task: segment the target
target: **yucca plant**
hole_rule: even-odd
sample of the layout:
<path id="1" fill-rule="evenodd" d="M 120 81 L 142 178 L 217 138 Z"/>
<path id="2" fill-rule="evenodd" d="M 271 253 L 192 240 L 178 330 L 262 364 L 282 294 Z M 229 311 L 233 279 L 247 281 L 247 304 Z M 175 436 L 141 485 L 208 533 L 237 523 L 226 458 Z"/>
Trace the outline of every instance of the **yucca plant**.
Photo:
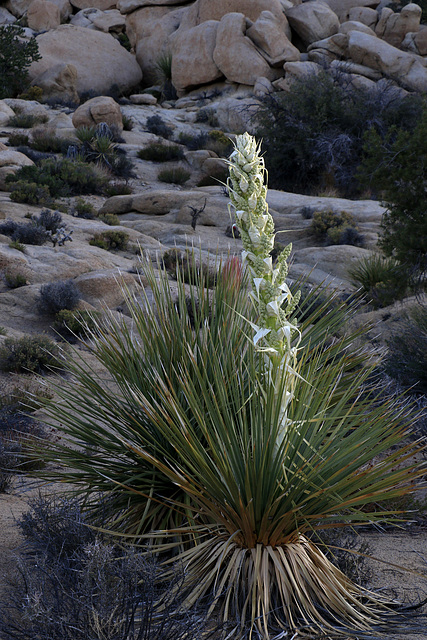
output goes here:
<path id="1" fill-rule="evenodd" d="M 253 630 L 265 639 L 276 629 L 295 634 L 347 634 L 363 638 L 394 613 L 395 603 L 355 585 L 329 561 L 314 540 L 317 530 L 399 520 L 403 515 L 377 506 L 412 491 L 423 470 L 412 458 L 420 445 L 408 439 L 413 416 L 405 404 L 389 398 L 372 382 L 376 361 L 352 346 L 354 335 L 337 332 L 349 322 L 346 305 L 317 306 L 315 292 L 304 299 L 305 321 L 297 325 L 298 299 L 286 284 L 286 252 L 274 267 L 268 255 L 274 243 L 274 233 L 265 202 L 263 166 L 254 141 L 247 137 L 238 139 L 237 168 L 230 184 L 245 247 L 246 275 L 233 267 L 209 291 L 197 277 L 196 258 L 193 253 L 192 287 L 186 286 L 178 264 L 176 285 L 145 264 L 141 302 L 127 295 L 131 323 L 111 316 L 107 325 L 92 331 L 92 354 L 103 369 L 103 374 L 78 359 L 68 364 L 75 383 L 57 389 L 61 400 L 47 407 L 48 415 L 60 422 L 61 440 L 51 445 L 44 457 L 61 464 L 55 477 L 74 483 L 87 498 L 88 516 L 134 541 L 154 544 L 172 573 L 177 560 L 185 565 L 185 582 L 179 586 L 188 608 L 205 596 L 213 597 L 212 611 L 236 625 L 235 638 Z M 251 292 L 245 288 L 245 277 L 252 281 Z M 99 492 L 105 499 L 100 507 Z"/>

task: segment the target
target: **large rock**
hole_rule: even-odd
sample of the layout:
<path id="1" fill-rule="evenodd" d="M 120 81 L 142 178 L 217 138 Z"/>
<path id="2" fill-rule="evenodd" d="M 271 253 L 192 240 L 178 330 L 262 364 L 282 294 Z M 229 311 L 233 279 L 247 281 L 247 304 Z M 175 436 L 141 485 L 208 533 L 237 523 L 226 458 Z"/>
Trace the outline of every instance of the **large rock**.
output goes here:
<path id="1" fill-rule="evenodd" d="M 119 131 L 123 131 L 123 124 L 120 106 L 115 102 L 113 98 L 106 96 L 99 96 L 87 101 L 78 108 L 74 113 L 72 117 L 72 121 L 75 128 L 95 126 L 102 122 L 114 127 Z"/>
<path id="2" fill-rule="evenodd" d="M 60 14 L 60 10 L 58 6 L 48 0 L 34 0 L 31 4 L 27 12 L 27 19 L 28 27 L 36 32 L 39 32 L 54 29 L 59 26 L 61 21 Z"/>
<path id="3" fill-rule="evenodd" d="M 32 85 L 40 87 L 43 91 L 42 100 L 53 100 L 60 103 L 67 104 L 78 104 L 80 101 L 77 90 L 78 74 L 75 65 L 64 63 L 61 63 L 49 68 L 43 73 L 32 80 Z"/>
<path id="4" fill-rule="evenodd" d="M 140 8 L 151 6 L 161 6 L 180 5 L 185 3 L 185 0 L 117 0 L 117 9 L 123 14 L 127 14 L 132 12 Z"/>
<path id="5" fill-rule="evenodd" d="M 64 23 L 68 21 L 73 12 L 73 8 L 69 1 L 70 0 L 50 0 L 53 4 L 57 5 L 60 11 L 60 17 L 61 23 Z"/>
<path id="6" fill-rule="evenodd" d="M 349 18 L 349 13 L 353 8 L 366 7 L 375 9 L 380 3 L 380 0 L 323 0 L 323 2 L 329 6 L 336 14 L 339 17 L 340 21 L 347 21 Z"/>
<path id="7" fill-rule="evenodd" d="M 100 13 L 102 15 L 96 15 L 93 20 L 93 24 L 95 28 L 101 31 L 114 33 L 118 33 L 122 32 L 125 28 L 125 19 L 123 15 L 117 10 L 108 10 Z"/>
<path id="8" fill-rule="evenodd" d="M 115 9 L 117 4 L 117 0 L 70 0 L 71 4 L 79 10 L 88 8 L 93 7 L 102 10 Z"/>
<path id="9" fill-rule="evenodd" d="M 295 61 L 300 59 L 300 52 L 290 41 L 290 29 L 283 29 L 283 27 L 274 15 L 269 11 L 263 11 L 258 18 L 247 31 L 246 34 L 254 43 L 263 56 L 271 66 L 281 66 L 286 61 Z"/>
<path id="10" fill-rule="evenodd" d="M 253 42 L 245 35 L 246 29 L 246 17 L 240 13 L 227 13 L 221 20 L 218 27 L 215 50 L 213 56 L 214 62 L 227 79 L 241 84 L 254 85 L 258 77 L 275 78 L 270 66 L 257 50 Z"/>
<path id="11" fill-rule="evenodd" d="M 172 83 L 178 92 L 203 84 L 211 83 L 224 75 L 213 60 L 219 22 L 211 20 L 183 32 L 174 40 L 172 51 Z M 197 57 L 193 54 L 197 50 Z"/>
<path id="12" fill-rule="evenodd" d="M 312 44 L 307 48 L 309 60 L 319 63 L 329 63 L 333 60 L 345 58 L 346 54 L 348 42 L 348 38 L 346 34 L 342 33 L 339 33 Z"/>
<path id="13" fill-rule="evenodd" d="M 422 11 L 421 7 L 417 4 L 411 3 L 402 8 L 401 13 L 395 13 L 387 7 L 382 10 L 380 18 L 374 30 L 378 36 L 395 47 L 399 47 L 407 34 L 413 32 L 417 32 L 419 28 Z"/>
<path id="14" fill-rule="evenodd" d="M 374 9 L 367 7 L 362 7 L 358 6 L 351 9 L 348 13 L 348 20 L 353 21 L 360 22 L 373 29 L 377 23 L 379 18 L 378 12 Z"/>
<path id="15" fill-rule="evenodd" d="M 118 41 L 109 34 L 70 25 L 62 25 L 56 29 L 40 35 L 36 37 L 42 59 L 32 64 L 29 70 L 31 80 L 61 62 L 74 65 L 77 70 L 77 90 L 79 94 L 90 92 L 97 94 L 107 94 L 114 84 L 121 91 L 126 91 L 139 83 L 142 78 L 142 72 L 133 55 L 120 45 Z"/>
<path id="16" fill-rule="evenodd" d="M 163 6 L 141 8 L 126 16 L 126 32 L 132 45 L 135 49 L 137 62 L 142 70 L 145 84 L 154 84 L 159 81 L 159 59 L 164 55 L 170 54 L 173 45 L 172 36 L 178 30 L 182 17 L 187 9 Z"/>
<path id="17" fill-rule="evenodd" d="M 328 37 L 338 32 L 339 26 L 339 21 L 337 16 L 325 3 L 315 0 L 292 7 L 286 11 L 286 16 L 291 26 L 305 44 L 310 44 Z"/>
<path id="18" fill-rule="evenodd" d="M 340 27 L 339 32 L 344 34 L 348 34 L 351 30 L 356 30 L 364 32 L 374 36 L 376 35 L 374 31 L 370 27 L 365 24 L 361 22 L 349 20 L 341 24 Z"/>
<path id="19" fill-rule="evenodd" d="M 2 100 L 0 100 L 0 126 L 7 126 L 8 122 L 11 117 L 15 115 L 15 113 L 11 107 L 5 102 Z"/>
<path id="20" fill-rule="evenodd" d="M 27 156 L 17 151 L 9 150 L 0 150 L 0 190 L 10 190 L 10 186 L 5 183 L 6 177 L 10 174 L 15 173 L 23 166 L 29 166 L 34 164 Z"/>
<path id="21" fill-rule="evenodd" d="M 410 51 L 418 55 L 423 56 L 427 56 L 427 27 L 423 24 L 419 31 L 415 33 L 408 33 L 402 43 L 401 46 L 402 49 Z"/>
<path id="22" fill-rule="evenodd" d="M 427 91 L 427 61 L 420 56 L 407 52 L 402 51 L 398 49 L 378 38 L 358 31 L 351 31 L 348 36 L 349 40 L 348 47 L 349 55 L 354 62 L 380 71 L 386 76 L 394 80 L 409 90 L 422 91 Z"/>
<path id="23" fill-rule="evenodd" d="M 259 108 L 259 104 L 257 100 L 253 98 L 246 98 L 242 99 L 230 97 L 227 97 L 215 103 L 215 115 L 220 129 L 226 132 L 235 133 L 243 133 L 246 131 L 254 135 L 257 129 L 256 120 Z"/>
<path id="24" fill-rule="evenodd" d="M 16 21 L 16 17 L 11 13 L 4 7 L 0 7 L 0 25 L 6 25 L 14 23 Z"/>
<path id="25" fill-rule="evenodd" d="M 181 29 L 187 29 L 208 20 L 219 20 L 228 13 L 241 13 L 253 22 L 255 22 L 263 11 L 270 11 L 286 29 L 286 21 L 280 0 L 198 0 L 187 9 L 181 23 Z"/>
<path id="26" fill-rule="evenodd" d="M 6 9 L 17 18 L 21 18 L 25 14 L 33 0 L 7 0 L 4 4 Z"/>

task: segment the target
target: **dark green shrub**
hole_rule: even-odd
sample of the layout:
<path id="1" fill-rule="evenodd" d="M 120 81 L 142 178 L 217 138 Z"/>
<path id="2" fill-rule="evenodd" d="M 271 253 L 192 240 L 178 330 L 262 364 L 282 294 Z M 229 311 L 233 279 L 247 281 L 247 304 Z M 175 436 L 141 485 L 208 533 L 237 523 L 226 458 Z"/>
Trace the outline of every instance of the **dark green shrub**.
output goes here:
<path id="1" fill-rule="evenodd" d="M 218 120 L 215 109 L 212 107 L 202 107 L 197 111 L 196 116 L 196 122 L 205 123 L 212 127 L 218 127 Z"/>
<path id="2" fill-rule="evenodd" d="M 9 145 L 14 147 L 25 146 L 29 144 L 29 135 L 18 132 L 15 132 L 10 134 L 9 133 L 8 142 Z"/>
<path id="3" fill-rule="evenodd" d="M 401 299 L 406 295 L 408 288 L 404 272 L 400 264 L 392 258 L 386 258 L 379 254 L 374 254 L 361 260 L 350 268 L 348 271 L 352 284 L 362 291 L 374 308 L 381 308 L 392 304 L 396 301 Z"/>
<path id="4" fill-rule="evenodd" d="M 26 276 L 18 271 L 14 271 L 9 268 L 3 272 L 3 276 L 6 284 L 8 288 L 13 289 L 19 288 L 27 284 L 27 280 Z"/>
<path id="5" fill-rule="evenodd" d="M 181 159 L 184 157 L 184 152 L 181 146 L 175 145 L 168 145 L 160 143 L 151 143 L 144 148 L 138 151 L 137 155 L 139 159 L 155 162 L 163 162 Z"/>
<path id="6" fill-rule="evenodd" d="M 168 139 L 172 136 L 173 130 L 170 126 L 165 123 L 160 116 L 156 115 L 149 117 L 146 122 L 146 127 L 147 131 L 154 134 L 164 138 Z"/>
<path id="7" fill-rule="evenodd" d="M 400 330 L 387 341 L 389 351 L 385 363 L 385 371 L 407 389 L 409 386 L 414 393 L 427 394 L 427 309 L 425 305 L 419 304 L 411 309 L 407 315 L 405 321 L 399 326 Z"/>
<path id="8" fill-rule="evenodd" d="M 113 230 L 95 234 L 93 238 L 88 242 L 92 246 L 96 246 L 103 249 L 108 250 L 116 249 L 119 250 L 126 250 L 129 240 L 129 236 L 126 232 L 117 230 L 117 231 Z"/>
<path id="9" fill-rule="evenodd" d="M 194 255 L 188 250 L 184 252 L 176 248 L 165 251 L 162 257 L 162 267 L 175 279 L 180 278 L 188 284 L 202 283 L 205 288 L 211 288 L 215 286 L 218 277 L 216 271 L 196 260 Z"/>
<path id="10" fill-rule="evenodd" d="M 123 127 L 124 131 L 131 131 L 133 128 L 135 124 L 134 120 L 130 117 L 129 117 L 124 114 L 122 116 Z"/>
<path id="11" fill-rule="evenodd" d="M 134 549 L 117 545 L 114 539 L 93 530 L 82 512 L 81 504 L 77 499 L 60 496 L 49 497 L 40 495 L 30 501 L 30 511 L 25 513 L 19 523 L 20 529 L 24 536 L 26 552 L 19 561 L 17 576 L 1 603 L 0 632 L 4 640 L 63 640 L 67 639 L 128 640 L 179 640 L 184 637 L 188 640 L 213 640 L 220 632 L 218 625 L 207 620 L 207 606 L 198 606 L 194 612 L 186 612 L 180 605 L 179 594 L 182 577 L 178 569 L 175 577 L 165 580 L 164 572 L 150 555 L 136 553 Z"/>
<path id="12" fill-rule="evenodd" d="M 59 351 L 57 345 L 46 337 L 34 335 L 20 338 L 6 338 L 0 346 L 0 368 L 2 371 L 19 373 L 39 373 L 50 370 L 59 364 L 58 359 Z"/>
<path id="13" fill-rule="evenodd" d="M 161 170 L 157 176 L 158 180 L 162 182 L 181 185 L 188 181 L 191 176 L 191 173 L 182 167 L 177 166 L 179 167 L 175 167 Z"/>
<path id="14" fill-rule="evenodd" d="M 363 238 L 358 232 L 354 218 L 350 213 L 344 211 L 340 212 L 335 212 L 331 210 L 315 211 L 312 215 L 311 229 L 317 237 L 327 244 L 349 244 L 359 246 L 363 245 Z"/>
<path id="15" fill-rule="evenodd" d="M 118 226 L 120 225 L 120 221 L 119 217 L 115 214 L 103 214 L 98 216 L 98 219 L 106 224 L 110 226 Z"/>
<path id="16" fill-rule="evenodd" d="M 48 240 L 48 234 L 45 227 L 34 222 L 32 222 L 27 224 L 17 223 L 16 229 L 11 236 L 12 240 L 24 244 L 41 246 Z"/>
<path id="17" fill-rule="evenodd" d="M 63 310 L 73 310 L 77 305 L 81 297 L 80 291 L 71 279 L 66 281 L 51 282 L 41 286 L 38 301 L 38 310 L 43 313 L 54 315 Z"/>
<path id="18" fill-rule="evenodd" d="M 77 312 L 67 309 L 63 309 L 57 313 L 54 326 L 55 330 L 64 338 L 69 339 L 75 336 L 80 337 L 85 337 L 89 331 L 95 331 L 98 325 L 100 313 L 83 310 Z"/>
<path id="19" fill-rule="evenodd" d="M 31 148 L 41 152 L 50 153 L 66 153 L 69 146 L 73 145 L 74 141 L 63 139 L 51 133 L 36 130 L 32 134 L 32 141 L 29 143 Z"/>
<path id="20" fill-rule="evenodd" d="M 76 217 L 87 219 L 94 219 L 96 216 L 96 211 L 94 207 L 91 203 L 87 202 L 81 198 L 78 198 L 75 202 L 71 210 L 71 214 Z"/>
<path id="21" fill-rule="evenodd" d="M 371 89 L 356 89 L 348 79 L 348 74 L 335 74 L 325 71 L 316 76 L 310 75 L 294 82 L 289 92 L 278 92 L 264 96 L 259 118 L 259 137 L 263 138 L 266 166 L 268 170 L 270 187 L 298 193 L 314 193 L 326 188 L 336 188 L 344 197 L 360 194 L 363 188 L 356 177 L 357 169 L 363 157 L 363 134 L 373 128 L 383 137 L 392 125 L 411 131 L 416 125 L 421 114 L 422 98 L 412 95 L 402 98 L 396 88 L 381 82 Z"/>
<path id="22" fill-rule="evenodd" d="M 208 134 L 205 132 L 201 132 L 197 134 L 188 133 L 180 132 L 179 137 L 179 142 L 184 145 L 190 150 L 195 150 L 204 149 L 208 139 Z"/>
<path id="23" fill-rule="evenodd" d="M 378 191 L 386 208 L 381 225 L 382 230 L 378 245 L 387 256 L 396 258 L 406 271 L 406 278 L 413 287 L 423 287 L 423 281 L 427 273 L 427 219 L 425 203 L 427 154 L 427 106 L 418 124 L 412 132 L 393 129 L 383 138 L 374 131 L 370 132 L 366 139 L 365 148 L 366 156 L 361 166 L 360 177 L 371 187 Z"/>
<path id="24" fill-rule="evenodd" d="M 15 240 L 16 241 L 11 241 L 8 246 L 13 249 L 17 250 L 23 253 L 25 253 L 25 245 Z"/>
<path id="25" fill-rule="evenodd" d="M 46 185 L 41 185 L 34 182 L 28 182 L 24 180 L 18 180 L 18 181 L 11 183 L 10 199 L 15 202 L 24 203 L 32 205 L 47 206 L 53 206 L 54 202 L 53 198 L 51 197 L 49 187 Z"/>
<path id="26" fill-rule="evenodd" d="M 24 40 L 21 39 L 25 33 L 22 27 L 12 25 L 0 27 L 0 99 L 12 97 L 16 97 L 26 86 L 28 79 L 28 69 L 32 62 L 39 60 L 41 57 L 38 51 L 38 45 L 36 39 Z"/>
<path id="27" fill-rule="evenodd" d="M 42 161 L 37 165 L 21 167 L 14 175 L 8 175 L 5 181 L 9 184 L 20 183 L 19 191 L 22 191 L 22 182 L 36 184 L 43 187 L 47 187 L 51 197 L 69 197 L 74 195 L 95 194 L 102 193 L 108 180 L 102 172 L 92 165 L 80 160 L 72 160 L 64 158 L 58 159 L 50 158 Z"/>
<path id="28" fill-rule="evenodd" d="M 161 53 L 157 60 L 157 72 L 158 78 L 161 84 L 160 99 L 162 101 L 172 101 L 177 99 L 177 93 L 172 81 L 172 54 L 168 51 Z"/>
<path id="29" fill-rule="evenodd" d="M 128 195 L 132 193 L 132 189 L 130 185 L 125 181 L 112 181 L 108 183 L 104 189 L 105 197 L 111 197 L 115 195 Z"/>
<path id="30" fill-rule="evenodd" d="M 8 126 L 12 127 L 21 128 L 31 128 L 38 124 L 44 123 L 48 121 L 48 116 L 40 116 L 29 114 L 21 113 L 17 113 L 8 120 Z"/>
<path id="31" fill-rule="evenodd" d="M 41 102 L 43 97 L 43 89 L 36 85 L 34 85 L 27 88 L 23 93 L 19 94 L 18 98 L 24 100 Z"/>
<path id="32" fill-rule="evenodd" d="M 56 233 L 60 227 L 64 226 L 62 216 L 59 211 L 52 211 L 48 209 L 41 210 L 40 216 L 32 216 L 32 220 L 36 225 L 44 227 L 47 231 L 51 231 L 52 233 Z"/>

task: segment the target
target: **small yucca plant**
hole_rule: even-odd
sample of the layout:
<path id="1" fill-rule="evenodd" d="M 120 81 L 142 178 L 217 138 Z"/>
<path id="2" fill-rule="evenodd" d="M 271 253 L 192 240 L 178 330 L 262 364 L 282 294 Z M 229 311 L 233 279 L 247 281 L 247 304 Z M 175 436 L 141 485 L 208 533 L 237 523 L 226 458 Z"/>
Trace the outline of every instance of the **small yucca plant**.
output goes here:
<path id="1" fill-rule="evenodd" d="M 247 275 L 234 265 L 226 268 L 211 292 L 197 276 L 196 261 L 184 268 L 193 269 L 190 290 L 177 267 L 177 285 L 145 265 L 142 303 L 127 295 L 132 324 L 111 317 L 107 326 L 92 331 L 92 354 L 106 373 L 99 373 L 76 360 L 69 365 L 75 384 L 58 390 L 62 402 L 51 405 L 47 412 L 61 423 L 62 440 L 52 445 L 46 456 L 62 465 L 56 476 L 80 486 L 87 497 L 88 514 L 132 539 L 157 545 L 168 566 L 180 561 L 185 567 L 185 581 L 179 588 L 188 608 L 205 596 L 213 597 L 212 610 L 236 626 L 235 638 L 254 629 L 265 639 L 276 629 L 291 633 L 365 636 L 394 612 L 394 603 L 354 584 L 329 561 L 314 542 L 314 533 L 323 529 L 397 520 L 401 515 L 392 510 L 378 511 L 377 504 L 412 491 L 423 470 L 411 457 L 420 446 L 408 440 L 412 415 L 405 405 L 388 398 L 371 382 L 376 360 L 353 348 L 354 335 L 337 335 L 336 330 L 346 326 L 349 312 L 344 305 L 318 308 L 315 293 L 304 300 L 305 320 L 298 325 L 296 319 L 298 299 L 285 283 L 287 251 L 274 267 L 269 255 L 274 243 L 273 227 L 266 208 L 263 164 L 254 141 L 248 136 L 238 139 L 230 185 L 244 244 Z M 98 492 L 105 494 L 110 509 L 99 508 Z M 248 275 L 253 285 L 249 296 L 244 284 Z"/>

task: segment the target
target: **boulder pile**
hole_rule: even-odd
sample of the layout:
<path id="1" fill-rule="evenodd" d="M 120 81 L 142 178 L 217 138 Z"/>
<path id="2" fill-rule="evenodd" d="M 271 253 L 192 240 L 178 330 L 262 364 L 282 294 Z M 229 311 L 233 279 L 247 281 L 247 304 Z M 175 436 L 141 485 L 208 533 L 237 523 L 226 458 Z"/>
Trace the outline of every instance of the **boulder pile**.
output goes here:
<path id="1" fill-rule="evenodd" d="M 42 59 L 32 64 L 30 74 L 34 85 L 42 86 L 45 96 L 51 91 L 56 97 L 62 85 L 66 95 L 105 94 L 113 88 L 125 92 L 142 83 L 146 87 L 158 84 L 160 60 L 167 61 L 170 79 L 179 96 L 184 96 L 193 90 L 221 84 L 242 85 L 259 94 L 276 90 L 287 90 L 294 79 L 308 73 L 317 73 L 327 64 L 345 73 L 356 85 L 368 87 L 385 76 L 407 91 L 425 91 L 427 87 L 427 25 L 420 24 L 422 8 L 416 3 L 407 4 L 398 13 L 380 0 L 201 0 L 190 2 L 183 0 L 7 0 L 0 9 L 0 26 L 19 20 L 27 25 L 28 35 L 36 35 Z"/>

